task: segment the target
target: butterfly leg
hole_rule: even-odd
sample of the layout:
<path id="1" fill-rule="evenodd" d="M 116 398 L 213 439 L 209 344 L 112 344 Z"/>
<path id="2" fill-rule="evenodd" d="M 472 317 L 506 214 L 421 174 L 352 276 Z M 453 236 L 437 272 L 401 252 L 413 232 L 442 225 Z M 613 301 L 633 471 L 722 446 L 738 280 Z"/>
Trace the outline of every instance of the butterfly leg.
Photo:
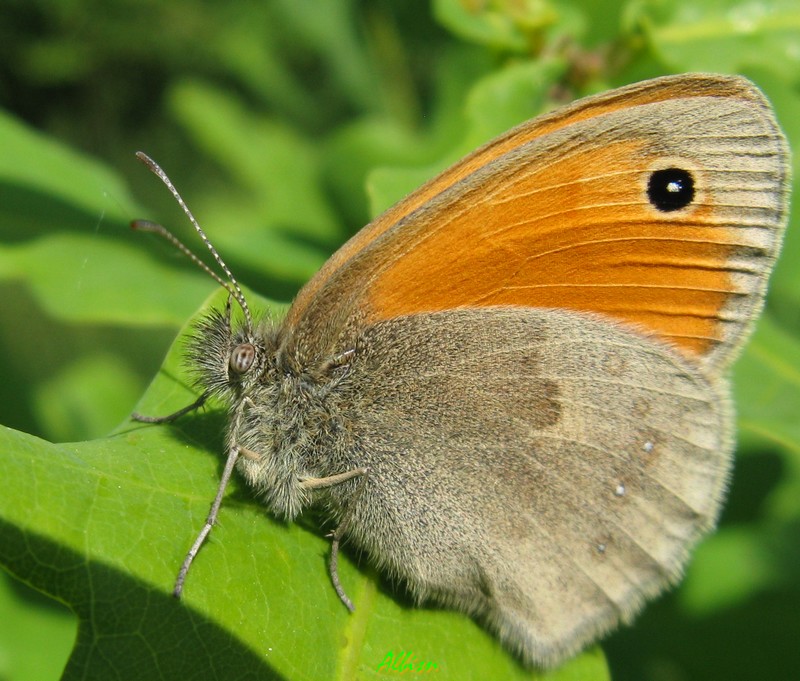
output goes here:
<path id="1" fill-rule="evenodd" d="M 135 412 L 131 414 L 131 419 L 135 421 L 147 423 L 165 423 L 174 421 L 184 415 L 201 407 L 205 403 L 208 398 L 208 393 L 203 393 L 194 402 L 171 414 L 159 417 L 146 416 Z"/>
<path id="2" fill-rule="evenodd" d="M 359 484 L 351 497 L 344 515 L 340 523 L 330 535 L 332 539 L 331 554 L 329 565 L 329 570 L 334 588 L 340 599 L 350 612 L 354 612 L 354 605 L 343 589 L 338 574 L 338 557 L 340 542 L 348 528 L 354 507 L 353 502 L 364 491 L 368 478 L 369 468 L 358 468 L 343 473 L 323 478 L 306 478 L 301 483 L 305 488 L 316 489 L 338 484 L 356 477 L 360 477 Z"/>
<path id="3" fill-rule="evenodd" d="M 216 521 L 225 491 L 232 475 L 238 457 L 243 453 L 239 446 L 234 445 L 230 449 L 216 495 L 204 525 L 187 554 L 182 564 L 173 589 L 173 594 L 176 598 L 180 598 L 188 571 L 193 561 Z M 252 451 L 245 450 L 245 457 L 256 456 Z"/>

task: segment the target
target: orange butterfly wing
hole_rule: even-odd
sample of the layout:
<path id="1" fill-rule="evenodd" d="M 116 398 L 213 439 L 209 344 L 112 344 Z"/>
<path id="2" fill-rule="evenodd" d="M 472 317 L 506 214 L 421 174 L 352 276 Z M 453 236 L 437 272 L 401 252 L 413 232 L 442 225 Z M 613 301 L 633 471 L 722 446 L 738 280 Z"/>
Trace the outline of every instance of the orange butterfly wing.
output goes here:
<path id="1" fill-rule="evenodd" d="M 787 203 L 787 147 L 770 110 L 760 93 L 743 78 L 699 75 L 661 78 L 586 99 L 514 129 L 473 153 L 376 219 L 340 249 L 299 294 L 286 321 L 298 333 L 323 326 L 330 331 L 408 314 L 464 307 L 519 305 L 596 312 L 636 325 L 671 342 L 688 355 L 713 364 L 723 364 L 741 342 L 762 300 L 768 274 L 780 243 Z M 694 199 L 682 210 L 662 211 L 648 198 L 648 184 L 654 172 L 668 168 L 686 169 L 694 184 Z"/>

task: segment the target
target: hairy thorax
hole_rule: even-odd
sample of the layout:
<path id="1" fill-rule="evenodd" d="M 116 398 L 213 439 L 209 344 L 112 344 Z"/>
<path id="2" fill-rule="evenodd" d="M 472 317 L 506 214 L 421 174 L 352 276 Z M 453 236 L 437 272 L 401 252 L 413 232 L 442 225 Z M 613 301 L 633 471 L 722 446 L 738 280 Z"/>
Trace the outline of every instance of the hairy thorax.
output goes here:
<path id="1" fill-rule="evenodd" d="M 277 371 L 268 371 L 260 385 L 243 398 L 240 420 L 233 420 L 228 442 L 243 447 L 238 467 L 247 480 L 264 498 L 266 503 L 276 515 L 290 519 L 295 517 L 312 502 L 311 492 L 301 484 L 306 479 L 326 477 L 340 471 L 330 471 L 330 454 L 340 449 L 338 443 L 344 429 L 343 417 L 332 408 L 331 386 L 294 374 L 281 374 Z"/>

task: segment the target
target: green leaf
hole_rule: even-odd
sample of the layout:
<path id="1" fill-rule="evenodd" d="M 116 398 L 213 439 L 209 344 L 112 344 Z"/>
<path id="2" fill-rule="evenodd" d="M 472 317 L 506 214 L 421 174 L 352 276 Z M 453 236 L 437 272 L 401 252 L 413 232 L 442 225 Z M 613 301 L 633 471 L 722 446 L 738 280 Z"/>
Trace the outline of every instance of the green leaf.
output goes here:
<path id="1" fill-rule="evenodd" d="M 582 14 L 570 2 L 552 2 L 548 0 L 491 0 L 487 2 L 466 2 L 462 0 L 435 0 L 434 9 L 438 20 L 449 29 L 463 38 L 493 47 L 516 52 L 526 52 L 541 45 L 546 33 L 549 41 L 555 41 L 566 36 L 573 39 L 581 35 L 585 28 Z"/>
<path id="2" fill-rule="evenodd" d="M 797 36 L 800 29 L 800 5 L 794 0 L 705 0 L 701 2 L 676 2 L 669 0 L 646 0 L 630 4 L 629 21 L 642 29 L 651 47 L 663 63 L 678 71 L 714 71 L 733 73 L 759 66 L 796 71 L 800 58 Z"/>

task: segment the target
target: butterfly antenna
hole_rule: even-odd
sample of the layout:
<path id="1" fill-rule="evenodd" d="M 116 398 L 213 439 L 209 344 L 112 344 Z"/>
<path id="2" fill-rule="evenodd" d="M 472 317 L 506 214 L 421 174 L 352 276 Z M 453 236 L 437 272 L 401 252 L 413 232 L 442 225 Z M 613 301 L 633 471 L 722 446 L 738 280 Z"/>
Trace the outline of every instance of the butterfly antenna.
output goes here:
<path id="1" fill-rule="evenodd" d="M 169 178 L 160 166 L 144 152 L 138 151 L 135 155 L 151 172 L 158 176 L 171 193 L 188 218 L 203 242 L 227 277 L 229 281 L 225 281 L 211 269 L 175 236 L 168 230 L 160 224 L 146 220 L 137 220 L 131 223 L 132 227 L 140 231 L 146 231 L 158 234 L 166 239 L 198 266 L 228 291 L 239 304 L 245 316 L 248 326 L 252 326 L 252 318 L 242 291 L 237 281 L 200 226 L 183 199 Z"/>

